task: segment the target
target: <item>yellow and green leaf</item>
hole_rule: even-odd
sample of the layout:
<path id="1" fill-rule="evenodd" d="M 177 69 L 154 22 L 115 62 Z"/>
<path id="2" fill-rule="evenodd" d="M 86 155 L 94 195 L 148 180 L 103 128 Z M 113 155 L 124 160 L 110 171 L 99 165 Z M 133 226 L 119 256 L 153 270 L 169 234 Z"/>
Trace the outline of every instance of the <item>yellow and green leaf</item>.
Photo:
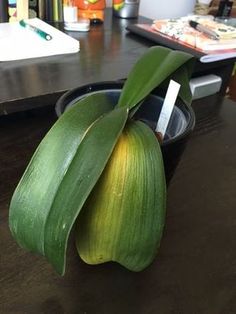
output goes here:
<path id="1" fill-rule="evenodd" d="M 84 261 L 89 264 L 98 264 L 110 261 L 114 261 L 119 263 L 128 269 L 134 271 L 138 271 L 142 270 L 150 264 L 156 254 L 159 247 L 163 230 L 165 217 L 166 197 L 166 187 L 164 170 L 160 148 L 159 144 L 152 130 L 146 125 L 139 121 L 129 121 L 121 135 L 109 160 L 106 167 L 87 201 L 78 219 L 76 234 L 76 241 L 79 254 Z"/>

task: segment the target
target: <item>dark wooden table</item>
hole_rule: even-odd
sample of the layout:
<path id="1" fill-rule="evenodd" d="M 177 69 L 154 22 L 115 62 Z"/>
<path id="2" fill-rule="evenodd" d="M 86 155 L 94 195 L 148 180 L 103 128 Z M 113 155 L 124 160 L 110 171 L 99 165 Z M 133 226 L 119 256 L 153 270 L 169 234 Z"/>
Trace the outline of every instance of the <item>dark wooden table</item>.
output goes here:
<path id="1" fill-rule="evenodd" d="M 112 12 L 109 8 L 105 13 L 105 22 L 101 25 L 92 26 L 88 33 L 68 33 L 80 41 L 81 48 L 79 53 L 66 55 L 31 59 L 12 62 L 0 62 L 0 115 L 48 105 L 54 105 L 56 101 L 65 91 L 85 84 L 104 81 L 115 80 L 126 78 L 132 66 L 149 47 L 158 44 L 130 33 L 126 29 L 127 26 L 134 23 L 147 23 L 151 24 L 152 21 L 142 17 L 135 19 L 120 19 L 112 16 Z M 220 75 L 223 80 L 221 92 L 224 93 L 229 81 L 234 63 L 234 59 L 204 64 L 197 61 L 193 75 L 198 76 L 206 74 L 213 74 Z M 169 42 L 162 39 L 159 44 L 169 46 Z M 62 24 L 58 24 L 57 27 L 62 28 Z M 175 49 L 180 49 L 180 46 L 176 46 Z"/>
<path id="2" fill-rule="evenodd" d="M 153 264 L 144 271 L 137 273 L 129 272 L 117 264 L 107 264 L 96 266 L 89 266 L 82 262 L 75 252 L 73 236 L 70 240 L 66 276 L 59 277 L 43 257 L 34 255 L 18 247 L 11 235 L 8 226 L 8 212 L 11 196 L 33 152 L 41 139 L 56 119 L 53 109 L 45 108 L 38 111 L 14 114 L 0 117 L 0 268 L 0 313 L 30 313 L 106 314 L 236 314 L 236 156 L 236 103 L 229 100 L 215 96 L 196 101 L 193 105 L 197 118 L 196 126 L 168 189 L 167 219 L 160 250 Z"/>
<path id="3" fill-rule="evenodd" d="M 39 107 L 47 105 L 54 105 L 57 99 L 66 91 L 72 88 L 86 84 L 101 81 L 106 81 L 126 78 L 132 66 L 136 61 L 153 43 L 137 36 L 126 36 L 127 32 L 125 29 L 128 24 L 137 22 L 138 19 L 121 19 L 113 17 L 110 10 L 105 11 L 105 20 L 104 24 L 91 26 L 90 32 L 67 32 L 80 41 L 80 52 L 73 54 L 31 59 L 11 62 L 0 62 L 0 115 L 23 110 L 34 107 Z M 59 23 L 54 26 L 62 30 L 62 24 Z M 149 21 L 140 17 L 138 21 Z"/>

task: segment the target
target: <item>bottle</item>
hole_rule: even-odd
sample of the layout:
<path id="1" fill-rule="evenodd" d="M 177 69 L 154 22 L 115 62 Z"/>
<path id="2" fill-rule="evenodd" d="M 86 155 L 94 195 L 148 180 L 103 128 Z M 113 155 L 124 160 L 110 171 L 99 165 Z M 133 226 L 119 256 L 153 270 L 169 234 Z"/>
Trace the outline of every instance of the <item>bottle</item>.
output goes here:
<path id="1" fill-rule="evenodd" d="M 9 17 L 8 14 L 8 0 L 1 0 L 0 5 L 0 20 L 1 24 L 3 22 L 8 22 Z"/>
<path id="2" fill-rule="evenodd" d="M 135 18 L 138 16 L 139 6 L 139 0 L 113 0 L 113 15 L 122 18 Z"/>
<path id="3" fill-rule="evenodd" d="M 29 2 L 24 0 L 18 0 L 16 3 L 16 10 L 17 16 L 17 20 L 25 19 L 29 18 Z"/>
<path id="4" fill-rule="evenodd" d="M 89 19 L 92 24 L 101 23 L 103 23 L 104 19 L 104 10 L 106 5 L 105 0 L 77 0 L 78 13 L 78 17 L 83 18 Z"/>
<path id="5" fill-rule="evenodd" d="M 69 0 L 64 0 L 63 4 L 63 8 L 64 22 L 68 22 L 70 23 L 77 22 L 78 18 L 78 9 L 76 5 L 74 0 L 67 1 Z"/>
<path id="6" fill-rule="evenodd" d="M 230 15 L 233 3 L 233 1 L 225 0 L 221 1 L 220 0 L 218 11 L 216 15 L 218 17 L 229 17 Z"/>
<path id="7" fill-rule="evenodd" d="M 39 16 L 38 12 L 39 6 L 39 0 L 37 1 L 31 0 L 27 1 L 29 2 L 29 18 L 34 18 Z"/>
<path id="8" fill-rule="evenodd" d="M 63 0 L 54 0 L 52 1 L 53 13 L 53 21 L 56 22 L 62 22 L 64 20 L 63 15 Z"/>
<path id="9" fill-rule="evenodd" d="M 38 0 L 38 15 L 39 17 L 47 22 L 62 22 L 64 21 L 63 14 L 63 0 Z"/>
<path id="10" fill-rule="evenodd" d="M 52 0 L 44 0 L 44 20 L 47 22 L 52 22 L 53 20 L 53 11 Z"/>

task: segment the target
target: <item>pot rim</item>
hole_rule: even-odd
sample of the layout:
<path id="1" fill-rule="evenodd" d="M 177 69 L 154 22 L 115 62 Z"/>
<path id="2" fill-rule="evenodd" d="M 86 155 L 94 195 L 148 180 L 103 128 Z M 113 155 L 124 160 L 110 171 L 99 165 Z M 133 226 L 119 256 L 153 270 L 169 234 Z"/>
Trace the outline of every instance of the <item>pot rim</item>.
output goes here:
<path id="1" fill-rule="evenodd" d="M 80 96 L 95 92 L 112 89 L 122 89 L 124 82 L 124 80 L 117 81 L 105 81 L 82 85 L 82 86 L 74 88 L 64 93 L 57 101 L 55 106 L 55 110 L 58 117 L 63 113 L 67 105 Z M 185 130 L 180 134 L 173 138 L 167 139 L 161 143 L 161 146 L 165 146 L 178 141 L 188 136 L 194 128 L 195 124 L 195 114 L 191 106 L 186 104 L 180 99 L 178 97 L 178 101 L 175 104 L 176 108 L 177 106 L 182 112 L 181 108 L 188 112 L 189 116 Z M 158 89 L 154 89 L 151 94 L 159 97 L 164 98 L 158 94 Z"/>

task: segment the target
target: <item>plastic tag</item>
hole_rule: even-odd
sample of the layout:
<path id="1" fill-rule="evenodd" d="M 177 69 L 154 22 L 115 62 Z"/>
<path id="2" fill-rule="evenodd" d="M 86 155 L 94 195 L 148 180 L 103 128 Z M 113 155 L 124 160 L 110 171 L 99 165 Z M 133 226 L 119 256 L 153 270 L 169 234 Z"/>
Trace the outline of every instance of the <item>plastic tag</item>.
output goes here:
<path id="1" fill-rule="evenodd" d="M 167 91 L 160 114 L 159 118 L 157 122 L 156 129 L 155 128 L 156 133 L 160 135 L 161 139 L 163 139 L 165 135 L 168 124 L 178 95 L 180 87 L 180 84 L 174 81 L 175 80 L 170 80 L 170 82 Z"/>

